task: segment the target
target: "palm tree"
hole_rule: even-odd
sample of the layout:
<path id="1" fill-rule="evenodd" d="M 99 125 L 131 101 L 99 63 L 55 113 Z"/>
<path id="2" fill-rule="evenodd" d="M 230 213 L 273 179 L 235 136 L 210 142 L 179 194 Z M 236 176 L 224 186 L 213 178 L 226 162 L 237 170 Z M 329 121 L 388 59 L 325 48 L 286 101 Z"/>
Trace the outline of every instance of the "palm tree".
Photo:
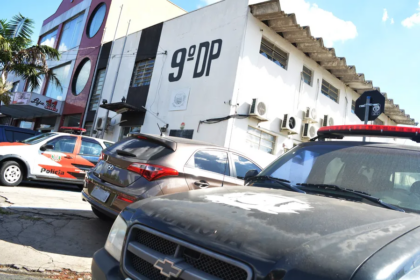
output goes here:
<path id="1" fill-rule="evenodd" d="M 56 49 L 46 46 L 31 45 L 31 36 L 33 32 L 33 21 L 19 14 L 13 17 L 12 21 L 0 20 L 0 73 L 1 77 L 0 82 L 0 100 L 6 105 L 10 104 L 12 94 L 9 90 L 13 87 L 7 80 L 8 74 L 13 74 L 21 77 L 27 81 L 29 91 L 32 91 L 40 86 L 43 77 L 47 77 L 52 83 L 61 88 L 61 84 L 47 64 L 47 60 L 59 60 L 60 54 Z"/>

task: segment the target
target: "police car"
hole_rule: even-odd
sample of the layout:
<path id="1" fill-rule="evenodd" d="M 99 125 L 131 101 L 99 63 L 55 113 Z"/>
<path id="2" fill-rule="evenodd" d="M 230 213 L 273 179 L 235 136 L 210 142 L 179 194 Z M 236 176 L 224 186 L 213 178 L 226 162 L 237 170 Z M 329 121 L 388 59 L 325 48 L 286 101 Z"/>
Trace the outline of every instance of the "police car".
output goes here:
<path id="1" fill-rule="evenodd" d="M 61 130 L 66 132 L 54 132 L 37 135 L 19 142 L 9 143 L 0 143 L 0 184 L 4 186 L 17 186 L 24 180 L 33 180 L 48 181 L 64 183 L 70 183 L 78 185 L 83 185 L 85 173 L 97 164 L 100 158 L 102 150 L 113 144 L 112 142 L 80 135 L 86 130 L 77 128 L 62 127 Z"/>

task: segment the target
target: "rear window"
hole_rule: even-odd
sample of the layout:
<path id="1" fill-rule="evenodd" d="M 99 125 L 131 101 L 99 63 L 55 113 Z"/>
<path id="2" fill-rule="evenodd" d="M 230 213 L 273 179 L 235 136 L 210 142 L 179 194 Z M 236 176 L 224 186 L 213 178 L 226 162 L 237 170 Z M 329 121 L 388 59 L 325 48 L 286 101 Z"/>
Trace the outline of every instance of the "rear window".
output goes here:
<path id="1" fill-rule="evenodd" d="M 142 160 L 154 160 L 166 156 L 174 151 L 162 145 L 161 143 L 153 141 L 131 137 L 122 140 L 109 147 L 106 151 L 113 156 L 116 156 L 118 150 L 122 150 L 129 153 L 136 155 L 136 158 Z"/>

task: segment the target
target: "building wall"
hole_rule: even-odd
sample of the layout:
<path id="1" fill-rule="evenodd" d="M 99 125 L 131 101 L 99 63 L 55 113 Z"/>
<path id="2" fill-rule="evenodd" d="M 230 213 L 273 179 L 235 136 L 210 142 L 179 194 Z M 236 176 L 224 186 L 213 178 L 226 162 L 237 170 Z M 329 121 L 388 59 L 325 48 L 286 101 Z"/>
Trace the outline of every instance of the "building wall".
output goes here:
<path id="1" fill-rule="evenodd" d="M 186 11 L 167 0 L 152 0 L 154 1 L 146 0 L 112 0 L 111 8 L 106 25 L 106 33 L 104 37 L 104 43 L 115 40 L 113 38 L 121 38 L 127 34 L 128 24 L 129 20 L 131 20 L 128 32 L 129 34 L 141 30 L 145 28 L 167 20 L 181 15 L 186 13 Z M 121 18 L 119 24 L 118 23 L 119 16 L 121 11 Z"/>

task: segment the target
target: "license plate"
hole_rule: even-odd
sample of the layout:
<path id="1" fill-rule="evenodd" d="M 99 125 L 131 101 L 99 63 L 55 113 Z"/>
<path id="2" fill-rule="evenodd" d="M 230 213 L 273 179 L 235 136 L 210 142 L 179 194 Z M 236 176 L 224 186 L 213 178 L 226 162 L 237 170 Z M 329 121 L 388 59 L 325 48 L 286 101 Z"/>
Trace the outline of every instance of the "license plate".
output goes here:
<path id="1" fill-rule="evenodd" d="M 110 192 L 104 190 L 99 187 L 96 186 L 91 193 L 91 197 L 92 196 L 100 201 L 104 203 L 106 202 L 110 195 Z"/>

